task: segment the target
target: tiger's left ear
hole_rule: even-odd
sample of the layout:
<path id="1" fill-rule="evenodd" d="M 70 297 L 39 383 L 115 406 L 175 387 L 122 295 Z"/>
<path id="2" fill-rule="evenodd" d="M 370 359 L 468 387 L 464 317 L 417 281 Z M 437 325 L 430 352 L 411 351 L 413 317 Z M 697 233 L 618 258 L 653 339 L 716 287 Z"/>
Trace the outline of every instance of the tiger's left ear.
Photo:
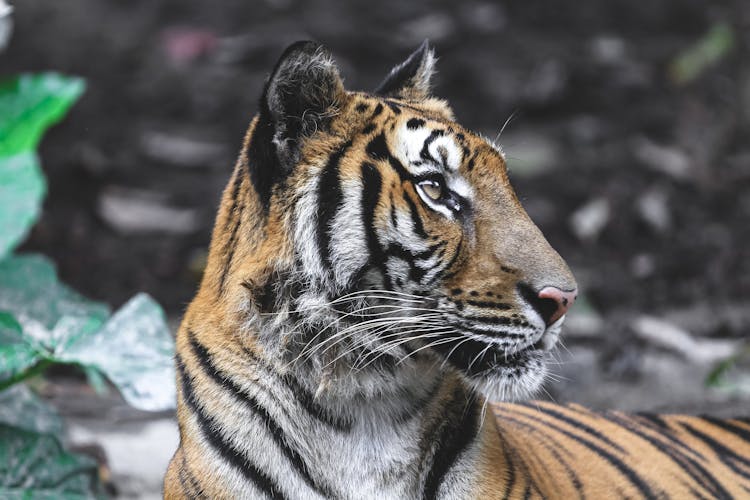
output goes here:
<path id="1" fill-rule="evenodd" d="M 302 41 L 293 44 L 287 48 L 280 58 L 268 79 L 261 97 L 259 114 L 250 144 L 244 156 L 248 161 L 251 180 L 262 204 L 267 210 L 274 186 L 291 173 L 298 162 L 304 140 L 318 131 L 327 131 L 332 117 L 336 114 L 346 95 L 338 70 L 329 53 L 318 42 Z"/>
<path id="2" fill-rule="evenodd" d="M 379 95 L 409 99 L 423 99 L 429 97 L 432 77 L 434 73 L 435 54 L 426 39 L 418 49 L 411 54 L 405 61 L 393 68 L 389 74 L 374 92 Z"/>
<path id="3" fill-rule="evenodd" d="M 261 118 L 269 121 L 273 129 L 272 143 L 275 147 L 281 168 L 287 171 L 291 170 L 298 160 L 302 140 L 320 130 L 325 130 L 331 118 L 337 111 L 345 95 L 344 87 L 337 68 L 328 52 L 318 42 L 302 41 L 290 45 L 281 57 L 267 82 L 261 101 Z"/>

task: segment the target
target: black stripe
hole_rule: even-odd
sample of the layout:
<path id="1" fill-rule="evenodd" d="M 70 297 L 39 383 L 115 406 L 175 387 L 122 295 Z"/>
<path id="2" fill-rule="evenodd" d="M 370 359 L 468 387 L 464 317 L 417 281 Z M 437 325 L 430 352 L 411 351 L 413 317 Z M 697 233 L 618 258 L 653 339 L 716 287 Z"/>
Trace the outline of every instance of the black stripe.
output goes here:
<path id="1" fill-rule="evenodd" d="M 205 498 L 201 487 L 191 470 L 189 468 L 184 452 L 181 452 L 181 466 L 179 469 L 179 474 L 183 490 L 190 499 L 198 499 Z M 186 486 L 190 488 L 189 492 L 185 490 Z"/>
<path id="2" fill-rule="evenodd" d="M 476 158 L 477 156 L 477 152 L 475 152 L 473 156 L 470 159 L 467 165 L 467 170 L 470 172 L 474 169 L 475 165 Z"/>
<path id="3" fill-rule="evenodd" d="M 750 479 L 750 473 L 744 470 L 737 465 L 738 462 L 746 467 L 750 467 L 750 459 L 745 458 L 738 455 L 728 448 L 716 440 L 686 423 L 681 423 L 681 426 L 687 430 L 691 434 L 698 439 L 702 441 L 716 453 L 721 461 L 723 463 L 738 475 L 746 479 Z"/>
<path id="4" fill-rule="evenodd" d="M 622 453 L 627 453 L 625 449 L 605 436 L 598 430 L 591 427 L 579 419 L 579 420 L 574 419 L 557 410 L 552 409 L 545 405 L 533 405 L 529 403 L 521 403 L 526 407 L 538 410 L 579 430 L 581 430 L 595 437 L 604 443 Z M 596 416 L 596 414 L 592 414 L 588 416 Z"/>
<path id="5" fill-rule="evenodd" d="M 319 207 L 317 223 L 317 238 L 319 254 L 323 265 L 330 271 L 332 267 L 332 261 L 330 251 L 331 230 L 330 224 L 341 204 L 343 195 L 339 177 L 339 164 L 341 159 L 351 145 L 351 140 L 330 156 L 318 184 L 318 203 Z"/>
<path id="6" fill-rule="evenodd" d="M 446 265 L 444 269 L 446 271 L 450 270 L 454 264 L 455 264 L 459 257 L 461 253 L 461 250 L 463 242 L 463 233 L 460 238 L 459 242 L 456 246 L 456 250 L 454 254 Z"/>
<path id="7" fill-rule="evenodd" d="M 235 176 L 233 182 L 233 186 L 231 198 L 232 200 L 232 205 L 227 215 L 227 219 L 225 225 L 225 230 L 228 228 L 230 223 L 234 220 L 234 225 L 231 232 L 230 237 L 227 241 L 224 251 L 225 256 L 219 283 L 219 294 L 223 294 L 227 276 L 229 272 L 236 247 L 238 230 L 241 223 L 241 218 L 245 208 L 244 202 L 240 203 L 239 198 L 241 185 L 244 178 L 242 164 L 235 171 Z"/>
<path id="8" fill-rule="evenodd" d="M 502 330 L 485 330 L 471 325 L 463 321 L 459 321 L 456 326 L 462 330 L 466 331 L 487 337 L 502 339 L 525 339 L 529 336 L 527 334 Z M 500 321 L 498 324 L 502 324 Z"/>
<path id="9" fill-rule="evenodd" d="M 401 113 L 400 105 L 394 101 L 387 99 L 386 102 L 387 104 L 393 112 L 393 113 L 397 115 Z"/>
<path id="10" fill-rule="evenodd" d="M 304 409 L 317 420 L 341 432 L 350 432 L 353 425 L 352 421 L 343 417 L 338 417 L 333 415 L 326 409 L 315 402 L 314 396 L 302 387 L 297 379 L 292 374 L 288 374 L 280 378 L 295 396 Z"/>
<path id="11" fill-rule="evenodd" d="M 731 496 L 715 478 L 711 473 L 702 466 L 699 462 L 676 449 L 675 446 L 667 442 L 661 441 L 640 430 L 634 423 L 630 422 L 616 414 L 608 414 L 607 418 L 648 442 L 676 463 L 687 473 L 690 478 L 702 488 L 710 493 L 713 498 L 731 498 Z M 661 432 L 657 434 L 663 438 L 668 438 L 672 431 L 668 428 L 665 432 Z"/>
<path id="12" fill-rule="evenodd" d="M 513 324 L 513 318 L 505 316 L 490 317 L 488 316 L 460 315 L 461 320 L 469 321 L 473 323 L 486 324 L 501 325 L 505 326 Z M 525 334 L 521 334 L 509 332 L 511 337 L 522 338 L 526 336 Z"/>
<path id="13" fill-rule="evenodd" d="M 705 458 L 701 453 L 687 445 L 685 442 L 674 435 L 674 430 L 658 415 L 647 413 L 637 413 L 633 416 L 638 419 L 638 423 L 644 427 L 652 430 L 660 436 L 667 439 L 673 446 L 680 449 L 683 454 L 687 455 L 691 455 L 701 460 L 705 460 Z"/>
<path id="14" fill-rule="evenodd" d="M 429 160 L 433 162 L 437 162 L 436 158 L 433 158 L 429 151 L 429 146 L 439 137 L 443 136 L 445 132 L 441 129 L 437 129 L 432 131 L 430 135 L 426 138 L 423 144 L 423 147 L 420 153 L 420 157 L 424 160 Z"/>
<path id="15" fill-rule="evenodd" d="M 707 422 L 727 432 L 732 434 L 750 444 L 750 431 L 742 428 L 734 424 L 727 420 L 723 420 L 708 416 L 702 416 L 701 418 Z"/>
<path id="16" fill-rule="evenodd" d="M 531 492 L 531 483 L 527 481 L 526 487 L 524 491 L 524 495 L 523 496 L 524 500 L 528 500 L 530 498 Z"/>
<path id="17" fill-rule="evenodd" d="M 569 480 L 580 496 L 581 500 L 585 499 L 582 482 L 579 477 L 576 473 L 564 459 L 557 450 L 544 443 L 543 446 L 552 454 L 556 461 L 562 465 L 565 470 Z"/>
<path id="18" fill-rule="evenodd" d="M 585 499 L 583 484 L 578 476 L 568 463 L 568 460 L 560 454 L 560 451 L 564 452 L 571 459 L 571 452 L 556 439 L 548 434 L 546 428 L 541 428 L 524 421 L 517 419 L 513 413 L 508 413 L 507 410 L 500 409 L 501 415 L 497 415 L 498 421 L 502 415 L 502 420 L 524 428 L 538 436 L 543 436 L 544 439 L 540 441 L 543 447 L 555 457 L 555 460 L 563 466 L 571 483 L 578 493 L 581 500 Z M 541 472 L 546 474 L 546 471 Z"/>
<path id="19" fill-rule="evenodd" d="M 362 205 L 362 221 L 365 231 L 367 244 L 370 256 L 370 262 L 380 267 L 382 271 L 385 263 L 385 257 L 376 233 L 376 229 L 374 225 L 376 208 L 379 201 L 382 187 L 382 177 L 376 166 L 371 163 L 364 163 L 361 168 L 362 172 L 363 186 L 363 192 L 361 201 Z M 386 273 L 383 271 L 384 278 L 387 279 Z"/>
<path id="20" fill-rule="evenodd" d="M 199 343 L 193 336 L 189 334 L 190 345 L 204 372 L 221 387 L 225 389 L 234 396 L 237 401 L 243 403 L 263 421 L 273 440 L 282 452 L 309 486 L 321 495 L 328 497 L 333 496 L 328 488 L 318 485 L 311 476 L 307 465 L 297 451 L 290 447 L 284 431 L 257 399 L 248 394 L 228 376 L 220 371 L 214 364 L 206 347 Z"/>
<path id="21" fill-rule="evenodd" d="M 470 305 L 476 307 L 491 309 L 502 310 L 509 310 L 512 306 L 508 304 L 495 302 L 484 301 L 466 300 L 465 302 Z"/>
<path id="22" fill-rule="evenodd" d="M 274 499 L 285 499 L 286 497 L 272 479 L 254 465 L 219 432 L 221 425 L 210 416 L 206 414 L 196 399 L 192 385 L 180 356 L 176 354 L 176 365 L 182 390 L 183 399 L 198 422 L 201 431 L 212 447 L 221 455 L 223 459 L 237 469 L 260 491 L 267 494 Z"/>
<path id="23" fill-rule="evenodd" d="M 225 255 L 219 283 L 219 294 L 223 294 L 225 287 L 228 274 L 229 273 L 234 254 L 237 244 L 237 238 L 238 230 L 241 224 L 241 214 L 244 209 L 244 203 L 240 207 L 235 224 L 233 228 L 229 239 L 225 248 Z"/>
<path id="24" fill-rule="evenodd" d="M 391 222 L 394 229 L 398 228 L 398 222 L 394 197 L 393 190 L 391 190 L 389 194 L 391 220 Z"/>
<path id="25" fill-rule="evenodd" d="M 438 428 L 429 433 L 427 448 L 431 447 L 432 443 L 436 443 L 431 466 L 426 476 L 422 499 L 434 499 L 446 475 L 467 447 L 474 441 L 479 430 L 479 413 L 478 406 L 472 394 L 467 394 L 462 385 L 457 385 L 452 395 L 451 400 L 445 403 L 444 410 L 438 417 Z"/>
<path id="26" fill-rule="evenodd" d="M 426 122 L 422 119 L 416 118 L 412 118 L 407 121 L 406 125 L 408 129 L 414 130 L 424 126 Z"/>
<path id="27" fill-rule="evenodd" d="M 411 218 L 415 231 L 417 235 L 423 238 L 428 238 L 428 235 L 425 230 L 420 216 L 416 205 L 409 194 L 404 191 L 402 196 L 404 200 L 408 206 L 409 210 L 409 214 Z"/>
<path id="28" fill-rule="evenodd" d="M 384 108 L 383 104 L 382 103 L 378 103 L 374 110 L 372 115 L 371 118 L 372 119 L 380 115 Z"/>
<path id="29" fill-rule="evenodd" d="M 409 270 L 409 279 L 415 282 L 419 282 L 430 269 L 423 269 L 415 265 L 415 261 L 418 257 L 411 252 L 398 242 L 392 242 L 388 244 L 384 254 L 387 257 L 395 257 L 403 260 L 408 264 Z"/>
<path id="30" fill-rule="evenodd" d="M 652 491 L 650 485 L 632 469 L 620 459 L 602 447 L 587 439 L 582 436 L 577 435 L 559 426 L 529 414 L 524 414 L 528 418 L 534 420 L 545 426 L 556 430 L 589 449 L 608 462 L 627 478 L 633 486 L 638 489 L 644 498 L 653 499 L 666 496 L 663 491 L 658 496 Z M 528 405 L 524 405 L 533 410 L 535 409 Z"/>
<path id="31" fill-rule="evenodd" d="M 504 472 L 509 476 L 504 486 L 503 499 L 509 499 L 513 489 L 516 479 L 515 465 L 512 460 L 509 443 L 504 438 L 501 433 L 497 433 L 500 440 L 506 467 L 507 468 Z"/>
<path id="32" fill-rule="evenodd" d="M 367 154 L 372 158 L 376 160 L 387 160 L 392 168 L 396 171 L 402 181 L 412 181 L 413 177 L 398 160 L 393 156 L 388 148 L 386 139 L 384 133 L 381 133 L 370 141 L 366 147 Z"/>
<path id="33" fill-rule="evenodd" d="M 242 164 L 239 164 L 235 171 L 233 180 L 232 181 L 232 193 L 230 198 L 232 203 L 227 219 L 225 222 L 225 230 L 228 228 L 238 204 L 239 193 L 243 179 L 243 168 Z"/>
<path id="34" fill-rule="evenodd" d="M 197 495 L 191 484 L 190 478 L 187 477 L 185 469 L 183 468 L 185 461 L 183 456 L 182 464 L 184 464 L 178 468 L 178 479 L 180 487 L 185 498 L 192 500 L 197 498 Z"/>

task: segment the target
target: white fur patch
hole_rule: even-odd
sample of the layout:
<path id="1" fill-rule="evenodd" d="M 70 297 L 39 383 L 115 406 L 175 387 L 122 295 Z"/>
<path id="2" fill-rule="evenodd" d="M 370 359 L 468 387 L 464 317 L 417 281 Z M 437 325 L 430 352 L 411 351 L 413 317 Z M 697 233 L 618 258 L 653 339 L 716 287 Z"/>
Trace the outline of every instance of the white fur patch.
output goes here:
<path id="1" fill-rule="evenodd" d="M 447 188 L 468 201 L 473 201 L 474 195 L 473 189 L 470 184 L 459 172 L 463 159 L 462 149 L 453 135 L 444 130 L 444 135 L 436 137 L 427 147 L 430 159 L 423 159 L 421 154 L 427 140 L 435 129 L 427 124 L 416 129 L 410 128 L 404 123 L 398 131 L 397 148 L 394 154 L 406 167 L 412 175 L 418 177 L 433 174 L 441 175 L 445 180 Z M 453 212 L 448 208 L 431 200 L 418 188 L 421 198 L 433 209 L 450 218 L 454 216 Z"/>

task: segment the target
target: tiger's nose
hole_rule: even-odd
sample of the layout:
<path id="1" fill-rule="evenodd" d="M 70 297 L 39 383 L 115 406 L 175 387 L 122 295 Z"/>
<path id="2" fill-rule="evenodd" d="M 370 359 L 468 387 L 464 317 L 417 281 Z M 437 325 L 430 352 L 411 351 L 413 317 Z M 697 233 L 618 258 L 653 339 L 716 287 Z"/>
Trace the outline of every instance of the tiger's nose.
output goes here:
<path id="1" fill-rule="evenodd" d="M 577 297 L 577 290 L 568 291 L 564 291 L 556 287 L 547 286 L 538 293 L 538 298 L 549 305 L 543 308 L 545 314 L 542 314 L 543 318 L 548 326 L 554 323 L 564 315 L 565 315 Z"/>

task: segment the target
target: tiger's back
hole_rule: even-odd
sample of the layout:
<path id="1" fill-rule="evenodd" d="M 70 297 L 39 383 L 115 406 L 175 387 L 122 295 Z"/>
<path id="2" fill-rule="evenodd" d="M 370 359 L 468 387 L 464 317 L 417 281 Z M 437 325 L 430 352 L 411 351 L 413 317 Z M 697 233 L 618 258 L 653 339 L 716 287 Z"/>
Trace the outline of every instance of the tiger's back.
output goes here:
<path id="1" fill-rule="evenodd" d="M 546 498 L 601 498 L 605 497 L 634 498 L 742 498 L 750 495 L 750 422 L 746 419 L 723 420 L 683 415 L 631 414 L 613 411 L 598 413 L 577 405 L 561 405 L 536 401 L 523 404 L 504 403 L 492 406 L 498 425 L 498 431 L 507 449 L 524 451 L 506 456 L 506 465 L 514 479 L 504 483 L 504 496 L 521 498 L 535 492 Z"/>
<path id="2" fill-rule="evenodd" d="M 721 421 L 695 417 L 598 414 L 579 407 L 537 402 L 487 404 L 487 400 L 523 400 L 543 383 L 549 351 L 555 347 L 566 312 L 576 298 L 576 283 L 569 269 L 527 216 L 510 185 L 501 148 L 457 124 L 447 103 L 428 95 L 434 57 L 426 44 L 393 70 L 374 94 L 346 91 L 330 56 L 318 45 L 307 41 L 290 46 L 270 75 L 233 174 L 222 197 L 203 280 L 177 335 L 178 418 L 181 440 L 164 479 L 166 498 L 594 498 L 603 496 L 697 498 L 741 497 L 750 491 L 750 441 L 747 421 Z"/>

